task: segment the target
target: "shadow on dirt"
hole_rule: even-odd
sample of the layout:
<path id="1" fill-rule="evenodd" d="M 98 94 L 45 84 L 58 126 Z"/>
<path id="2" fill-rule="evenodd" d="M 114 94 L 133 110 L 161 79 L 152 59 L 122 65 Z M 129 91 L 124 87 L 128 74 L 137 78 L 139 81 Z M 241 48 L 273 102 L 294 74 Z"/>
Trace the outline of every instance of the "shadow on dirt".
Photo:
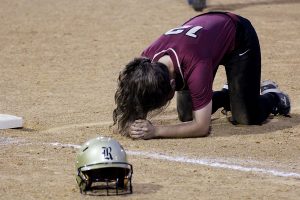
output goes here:
<path id="1" fill-rule="evenodd" d="M 298 125 L 300 125 L 300 114 L 292 114 L 291 117 L 276 116 L 267 120 L 267 122 L 262 125 L 250 125 L 252 126 L 244 125 L 233 125 L 229 122 L 227 118 L 216 119 L 212 121 L 212 131 L 211 136 L 225 136 L 238 135 L 259 134 L 267 134 L 278 131 L 282 131 L 291 134 L 297 131 L 292 128 Z"/>
<path id="2" fill-rule="evenodd" d="M 266 134 L 278 131 L 286 132 L 291 134 L 297 131 L 292 128 L 300 124 L 300 114 L 295 113 L 291 114 L 291 117 L 277 116 L 270 115 L 269 119 L 262 125 L 234 125 L 227 119 L 231 116 L 226 116 L 222 114 L 216 113 L 212 118 L 212 129 L 210 137 L 221 136 L 241 135 L 256 134 Z M 176 109 L 173 109 L 165 113 L 161 116 L 156 117 L 150 120 L 155 124 L 162 125 L 170 125 L 180 123 L 176 113 Z"/>
<path id="3" fill-rule="evenodd" d="M 150 183 L 134 183 L 133 186 L 133 194 L 151 194 L 155 193 L 163 187 L 164 186 L 156 184 Z"/>
<path id="4" fill-rule="evenodd" d="M 257 2 L 241 3 L 218 5 L 212 5 L 207 7 L 206 9 L 207 11 L 220 10 L 226 10 L 231 11 L 248 7 L 252 6 L 263 5 L 281 4 L 287 4 L 296 3 L 300 3 L 300 1 L 298 0 L 274 0 L 272 1 L 261 1 Z"/>

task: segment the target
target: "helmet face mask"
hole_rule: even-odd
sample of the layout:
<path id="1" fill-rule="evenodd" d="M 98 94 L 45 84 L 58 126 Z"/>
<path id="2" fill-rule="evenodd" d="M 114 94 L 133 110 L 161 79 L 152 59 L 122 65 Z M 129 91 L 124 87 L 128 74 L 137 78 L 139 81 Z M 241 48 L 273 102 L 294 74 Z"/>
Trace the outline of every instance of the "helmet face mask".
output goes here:
<path id="1" fill-rule="evenodd" d="M 131 182 L 133 170 L 132 165 L 127 162 L 126 154 L 123 148 L 116 140 L 109 138 L 102 137 L 98 137 L 87 142 L 81 147 L 78 153 L 76 160 L 76 166 L 77 174 L 76 179 L 81 193 L 93 195 L 111 195 L 132 194 L 132 182 Z"/>

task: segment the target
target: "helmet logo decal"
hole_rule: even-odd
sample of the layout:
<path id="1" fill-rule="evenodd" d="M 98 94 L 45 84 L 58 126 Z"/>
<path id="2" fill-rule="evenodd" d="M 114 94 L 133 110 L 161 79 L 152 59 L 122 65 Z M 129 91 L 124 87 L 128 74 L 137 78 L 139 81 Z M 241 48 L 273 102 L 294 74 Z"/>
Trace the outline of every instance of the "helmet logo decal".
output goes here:
<path id="1" fill-rule="evenodd" d="M 111 154 L 112 148 L 110 147 L 102 147 L 103 151 L 102 154 L 103 154 L 105 159 L 109 160 L 113 160 L 113 158 Z"/>

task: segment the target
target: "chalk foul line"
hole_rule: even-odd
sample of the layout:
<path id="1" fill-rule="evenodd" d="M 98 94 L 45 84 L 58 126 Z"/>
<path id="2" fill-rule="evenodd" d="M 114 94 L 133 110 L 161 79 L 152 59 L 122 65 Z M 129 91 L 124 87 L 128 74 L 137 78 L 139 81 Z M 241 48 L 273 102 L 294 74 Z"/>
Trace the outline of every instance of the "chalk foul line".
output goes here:
<path id="1" fill-rule="evenodd" d="M 224 163 L 220 158 L 220 162 L 218 159 L 204 159 L 198 158 L 200 159 L 185 157 L 187 156 L 172 156 L 164 154 L 158 153 L 139 151 L 128 150 L 125 152 L 129 155 L 135 156 L 139 156 L 161 160 L 175 162 L 184 163 L 188 163 L 197 165 L 201 165 L 216 168 L 220 168 L 224 169 L 240 171 L 245 172 L 253 172 L 263 174 L 267 174 L 280 177 L 288 177 L 293 178 L 300 179 L 300 174 L 295 172 L 290 172 L 282 171 L 275 169 L 266 168 L 254 167 L 249 167 L 236 164 Z M 78 149 L 81 145 L 68 144 L 64 144 L 56 142 L 57 143 L 43 143 L 49 145 L 56 146 L 74 148 Z"/>

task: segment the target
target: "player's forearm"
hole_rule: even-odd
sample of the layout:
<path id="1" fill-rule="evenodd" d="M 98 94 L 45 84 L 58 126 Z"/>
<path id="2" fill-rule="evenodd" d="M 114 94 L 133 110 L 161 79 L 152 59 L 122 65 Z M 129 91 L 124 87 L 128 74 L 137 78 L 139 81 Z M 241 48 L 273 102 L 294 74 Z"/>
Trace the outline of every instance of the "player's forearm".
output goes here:
<path id="1" fill-rule="evenodd" d="M 156 127 L 155 136 L 157 138 L 180 138 L 199 137 L 203 137 L 208 135 L 209 133 L 209 125 L 196 123 L 195 121 L 189 121 L 191 122 L 187 122 L 179 124 L 166 126 L 158 126 Z"/>

